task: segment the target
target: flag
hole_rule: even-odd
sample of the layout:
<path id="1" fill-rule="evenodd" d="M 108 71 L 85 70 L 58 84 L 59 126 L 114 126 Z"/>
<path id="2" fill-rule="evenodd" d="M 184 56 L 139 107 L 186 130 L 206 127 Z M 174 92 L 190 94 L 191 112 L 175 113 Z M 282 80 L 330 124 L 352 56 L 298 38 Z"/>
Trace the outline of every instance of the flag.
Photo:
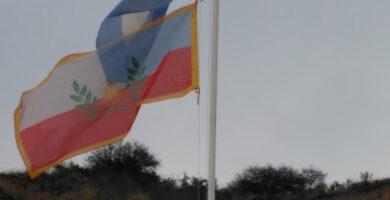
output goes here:
<path id="1" fill-rule="evenodd" d="M 22 157 L 30 177 L 34 178 L 49 168 L 69 158 L 123 139 L 129 131 L 142 104 L 173 98 L 181 97 L 190 91 L 198 88 L 198 57 L 197 34 L 197 4 L 188 5 L 167 15 L 165 13 L 170 0 L 123 0 L 110 14 L 103 22 L 97 38 L 97 50 L 85 53 L 69 55 L 60 60 L 46 78 L 33 89 L 23 93 L 14 115 L 16 140 Z M 119 15 L 121 22 L 142 20 L 133 26 L 138 27 L 133 30 L 125 25 L 115 24 Z M 132 18 L 127 15 L 137 16 Z M 127 2 L 138 2 L 133 4 Z"/>

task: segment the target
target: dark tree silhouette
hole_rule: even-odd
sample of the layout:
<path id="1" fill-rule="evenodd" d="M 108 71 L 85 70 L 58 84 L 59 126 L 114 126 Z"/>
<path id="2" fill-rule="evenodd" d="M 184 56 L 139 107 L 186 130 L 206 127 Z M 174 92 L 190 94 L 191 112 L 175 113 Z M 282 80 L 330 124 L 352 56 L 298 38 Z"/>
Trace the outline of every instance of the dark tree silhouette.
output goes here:
<path id="1" fill-rule="evenodd" d="M 231 184 L 225 189 L 221 191 L 221 199 L 229 199 L 252 200 L 284 200 L 307 199 L 310 191 L 317 187 L 324 186 L 324 179 L 326 175 L 320 171 L 313 168 L 305 169 L 301 172 L 290 167 L 283 166 L 275 167 L 270 165 L 263 167 L 257 166 L 253 166 L 246 169 L 241 173 L 238 174 Z"/>
<path id="2" fill-rule="evenodd" d="M 98 189 L 99 194 L 103 197 L 108 199 L 117 196 L 123 197 L 130 194 L 147 193 L 159 186 L 160 178 L 155 171 L 160 164 L 153 154 L 149 152 L 148 148 L 143 145 L 136 142 L 126 143 L 119 142 L 112 145 L 92 152 L 86 159 L 89 173 L 88 177 L 91 185 Z"/>
<path id="3" fill-rule="evenodd" d="M 112 171 L 121 170 L 130 171 L 133 173 L 153 173 L 159 165 L 159 163 L 153 154 L 149 152 L 148 148 L 136 142 L 123 144 L 121 141 L 117 143 L 112 145 L 92 152 L 86 159 L 89 168 L 95 170 L 108 170 Z"/>
<path id="4" fill-rule="evenodd" d="M 324 173 L 318 169 L 314 168 L 315 167 L 311 167 L 302 170 L 302 174 L 306 181 L 306 189 L 311 190 L 318 188 L 323 188 L 326 186 L 325 182 L 325 178 L 327 174 Z"/>

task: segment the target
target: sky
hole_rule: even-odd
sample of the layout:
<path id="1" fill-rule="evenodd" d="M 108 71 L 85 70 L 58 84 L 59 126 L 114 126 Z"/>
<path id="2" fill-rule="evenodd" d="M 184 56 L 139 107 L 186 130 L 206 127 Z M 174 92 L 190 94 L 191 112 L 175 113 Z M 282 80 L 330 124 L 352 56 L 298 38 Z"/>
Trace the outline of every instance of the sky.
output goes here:
<path id="1" fill-rule="evenodd" d="M 358 179 L 360 172 L 371 171 L 375 178 L 390 177 L 390 90 L 390 55 L 390 14 L 388 10 L 390 2 L 385 0 L 324 0 L 320 1 L 304 0 L 220 0 L 220 17 L 217 124 L 217 182 L 222 185 L 232 180 L 236 174 L 251 165 L 286 165 L 298 168 L 314 166 L 328 173 L 327 182 L 344 181 L 348 178 Z M 68 54 L 93 50 L 98 29 L 101 21 L 120 0 L 0 0 L 0 118 L 0 171 L 23 170 L 24 166 L 15 143 L 13 121 L 13 112 L 17 105 L 22 92 L 32 88 L 46 76 L 60 58 Z M 182 98 L 149 104 L 142 107 L 133 127 L 125 141 L 138 141 L 146 145 L 162 163 L 159 172 L 165 176 L 179 177 L 184 174 L 207 177 L 207 156 L 208 70 L 210 39 L 209 19 L 210 1 L 206 0 L 199 6 L 200 84 L 201 89 L 200 106 L 196 105 L 196 94 L 192 92 Z M 192 2 L 191 0 L 173 0 L 169 12 Z M 84 155 L 72 159 L 72 161 L 83 164 Z"/>

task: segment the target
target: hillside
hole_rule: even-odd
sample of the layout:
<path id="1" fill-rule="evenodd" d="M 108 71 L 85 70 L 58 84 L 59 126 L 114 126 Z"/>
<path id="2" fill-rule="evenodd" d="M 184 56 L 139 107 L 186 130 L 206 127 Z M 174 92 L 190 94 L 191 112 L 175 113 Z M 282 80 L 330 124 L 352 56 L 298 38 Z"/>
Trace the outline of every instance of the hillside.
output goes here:
<path id="1" fill-rule="evenodd" d="M 135 143 L 119 143 L 91 152 L 87 158 L 84 167 L 70 162 L 55 167 L 33 180 L 29 179 L 27 172 L 0 172 L 0 200 L 206 200 L 207 181 L 201 178 L 189 177 L 184 173 L 182 178 L 171 178 L 160 175 L 157 170 L 160 163 L 144 144 Z M 335 182 L 331 184 L 325 183 L 326 173 L 313 167 L 297 169 L 283 165 L 277 167 L 270 165 L 261 166 L 253 165 L 238 173 L 235 178 L 224 187 L 217 188 L 216 194 L 217 200 L 390 200 L 390 179 L 380 179 L 374 180 L 372 174 L 368 172 L 361 173 L 360 180 L 348 180 L 344 183 Z"/>
<path id="2" fill-rule="evenodd" d="M 318 199 L 321 200 L 390 200 L 390 186 L 382 186 L 382 187 L 374 189 L 373 189 L 370 191 L 365 192 L 361 193 L 352 192 L 347 194 L 341 194 L 332 196 L 332 197 Z"/>

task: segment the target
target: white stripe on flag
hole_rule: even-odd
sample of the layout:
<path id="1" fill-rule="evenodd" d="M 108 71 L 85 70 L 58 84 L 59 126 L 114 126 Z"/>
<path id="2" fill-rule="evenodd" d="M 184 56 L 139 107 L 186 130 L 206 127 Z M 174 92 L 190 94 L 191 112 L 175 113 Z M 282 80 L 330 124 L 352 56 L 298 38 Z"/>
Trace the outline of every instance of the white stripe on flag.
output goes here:
<path id="1" fill-rule="evenodd" d="M 89 92 L 90 90 L 93 96 L 101 97 L 103 89 L 107 84 L 104 72 L 102 68 L 97 54 L 94 52 L 85 56 L 66 63 L 53 71 L 52 75 L 49 78 L 44 84 L 23 96 L 22 101 L 20 128 L 21 131 L 41 121 L 62 113 L 73 109 L 77 103 L 70 98 L 70 95 L 75 94 L 72 83 L 75 79 L 80 85 L 80 89 L 86 84 Z"/>

